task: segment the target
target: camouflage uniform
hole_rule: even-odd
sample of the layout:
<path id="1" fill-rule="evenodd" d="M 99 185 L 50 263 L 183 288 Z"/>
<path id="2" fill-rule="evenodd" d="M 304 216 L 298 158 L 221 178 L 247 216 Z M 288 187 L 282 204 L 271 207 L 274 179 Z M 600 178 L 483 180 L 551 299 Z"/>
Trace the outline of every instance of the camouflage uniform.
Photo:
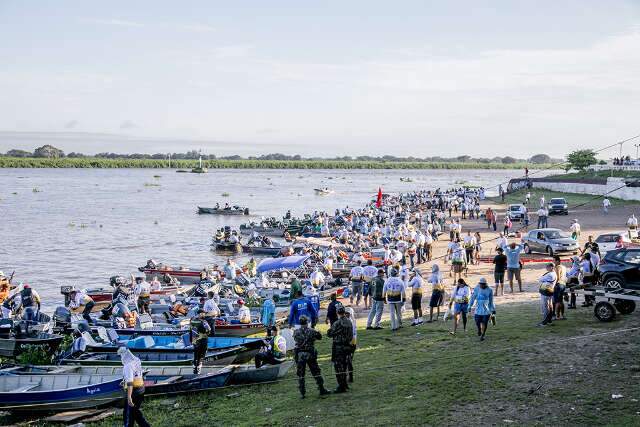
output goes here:
<path id="1" fill-rule="evenodd" d="M 295 360 L 297 367 L 297 372 L 300 392 L 303 398 L 306 392 L 305 385 L 305 376 L 306 366 L 308 365 L 309 369 L 317 384 L 319 390 L 321 394 L 326 394 L 327 392 L 324 386 L 324 381 L 321 375 L 321 370 L 317 362 L 317 351 L 314 345 L 315 341 L 321 339 L 321 334 L 317 331 L 304 324 L 299 329 L 295 330 L 293 336 L 295 343 Z"/>
<path id="2" fill-rule="evenodd" d="M 327 335 L 333 338 L 332 353 L 332 361 L 334 365 L 338 387 L 337 391 L 345 391 L 348 389 L 347 374 L 348 359 L 351 354 L 351 342 L 353 338 L 353 331 L 351 321 L 343 316 L 338 319 L 331 327 L 328 331 Z"/>
<path id="3" fill-rule="evenodd" d="M 208 346 L 208 337 L 211 329 L 206 320 L 197 317 L 193 317 L 190 322 L 191 330 L 191 338 L 194 349 L 193 362 L 194 370 L 194 374 L 198 374 L 200 373 L 204 358 L 207 352 Z"/>

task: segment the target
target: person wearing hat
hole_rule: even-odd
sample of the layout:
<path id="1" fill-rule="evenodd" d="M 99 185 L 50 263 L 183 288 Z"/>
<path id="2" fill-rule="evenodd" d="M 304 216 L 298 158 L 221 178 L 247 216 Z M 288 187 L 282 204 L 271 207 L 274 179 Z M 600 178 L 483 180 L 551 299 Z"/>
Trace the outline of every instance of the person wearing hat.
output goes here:
<path id="1" fill-rule="evenodd" d="M 238 318 L 240 323 L 245 324 L 251 323 L 251 313 L 249 307 L 245 306 L 245 302 L 243 299 L 239 299 L 238 298 L 237 303 L 239 305 L 238 312 Z"/>
<path id="2" fill-rule="evenodd" d="M 326 316 L 325 323 L 331 325 L 338 319 L 337 311 L 337 307 L 343 304 L 337 300 L 337 293 L 333 292 L 330 296 L 330 302 L 327 308 L 327 312 Z"/>
<path id="3" fill-rule="evenodd" d="M 381 318 L 383 313 L 385 301 L 384 290 L 385 282 L 384 277 L 385 273 L 385 269 L 381 268 L 377 271 L 377 276 L 370 282 L 371 308 L 367 320 L 367 325 L 366 329 L 373 329 L 378 330 L 383 329 L 380 325 Z"/>
<path id="4" fill-rule="evenodd" d="M 327 336 L 333 338 L 332 349 L 332 355 L 331 359 L 334 365 L 335 374 L 338 385 L 334 393 L 345 393 L 348 389 L 347 375 L 349 359 L 352 348 L 351 348 L 353 337 L 353 326 L 351 322 L 346 316 L 346 311 L 344 306 L 340 306 L 337 310 L 339 318 L 330 328 L 327 332 Z"/>
<path id="5" fill-rule="evenodd" d="M 439 268 L 438 264 L 433 264 L 432 268 L 432 272 L 427 282 L 432 284 L 432 293 L 430 299 L 429 305 L 430 309 L 430 317 L 427 323 L 431 323 L 434 319 L 433 320 L 433 315 L 434 307 L 437 311 L 435 321 L 437 321 L 440 315 L 440 307 L 444 300 L 445 289 L 444 284 L 444 280 Z"/>
<path id="6" fill-rule="evenodd" d="M 278 327 L 274 325 L 267 328 L 267 337 L 264 341 L 264 345 L 260 352 L 255 357 L 255 367 L 258 368 L 266 364 L 274 365 L 279 364 L 285 361 L 287 352 L 286 339 L 278 333 Z"/>
<path id="7" fill-rule="evenodd" d="M 194 368 L 193 370 L 194 374 L 199 374 L 201 370 L 204 357 L 206 354 L 208 346 L 208 340 L 211 330 L 209 323 L 204 319 L 205 313 L 202 309 L 197 309 L 197 316 L 193 317 L 190 322 L 190 336 L 193 347 L 193 364 Z"/>
<path id="8" fill-rule="evenodd" d="M 413 271 L 413 276 L 408 283 L 407 287 L 411 289 L 412 296 L 411 300 L 411 304 L 414 316 L 414 319 L 411 326 L 415 326 L 423 323 L 422 303 L 423 289 L 423 281 L 420 273 L 417 269 Z"/>
<path id="9" fill-rule="evenodd" d="M 144 384 L 143 371 L 140 359 L 133 355 L 130 350 L 125 347 L 120 347 L 117 352 L 121 359 L 123 366 L 123 380 L 126 394 L 125 399 L 123 413 L 124 427 L 132 427 L 137 423 L 139 426 L 146 427 L 150 426 L 142 413 L 141 408 L 144 398 L 145 389 Z"/>
<path id="10" fill-rule="evenodd" d="M 298 379 L 298 387 L 302 398 L 304 399 L 306 394 L 305 381 L 306 370 L 307 366 L 315 380 L 319 390 L 320 396 L 326 395 L 331 393 L 324 387 L 324 380 L 321 373 L 321 370 L 317 362 L 317 351 L 315 347 L 315 341 L 321 339 L 322 335 L 317 331 L 309 327 L 309 320 L 306 315 L 302 315 L 299 319 L 300 328 L 294 330 L 293 337 L 295 342 L 294 357 L 296 364 L 296 372 Z"/>
<path id="11" fill-rule="evenodd" d="M 79 290 L 73 287 L 69 295 L 70 297 L 69 308 L 73 309 L 77 309 L 84 306 L 82 314 L 83 318 L 90 324 L 94 323 L 90 315 L 95 305 L 94 300 L 83 290 Z"/>
<path id="12" fill-rule="evenodd" d="M 476 304 L 474 319 L 478 329 L 478 335 L 483 342 L 491 315 L 495 315 L 495 307 L 493 297 L 493 292 L 488 285 L 487 281 L 484 277 L 480 278 L 478 286 L 475 287 L 469 302 L 469 311 Z"/>

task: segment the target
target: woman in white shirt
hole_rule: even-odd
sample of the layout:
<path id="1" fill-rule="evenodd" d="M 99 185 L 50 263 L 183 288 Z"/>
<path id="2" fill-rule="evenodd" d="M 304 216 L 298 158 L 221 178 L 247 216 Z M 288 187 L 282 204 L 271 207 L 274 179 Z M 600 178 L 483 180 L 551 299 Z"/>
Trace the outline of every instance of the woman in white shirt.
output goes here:
<path id="1" fill-rule="evenodd" d="M 460 278 L 457 285 L 454 289 L 449 305 L 449 310 L 453 310 L 453 329 L 450 333 L 451 335 L 455 335 L 457 330 L 458 324 L 461 316 L 463 323 L 463 329 L 466 333 L 467 320 L 468 304 L 470 299 L 471 293 L 470 287 L 466 283 L 464 279 Z"/>

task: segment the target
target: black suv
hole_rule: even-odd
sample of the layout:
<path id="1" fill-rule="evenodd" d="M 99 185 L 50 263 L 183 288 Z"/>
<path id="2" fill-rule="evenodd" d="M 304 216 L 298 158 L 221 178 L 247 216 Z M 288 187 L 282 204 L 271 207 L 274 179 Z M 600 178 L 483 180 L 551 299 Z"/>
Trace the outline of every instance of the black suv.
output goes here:
<path id="1" fill-rule="evenodd" d="M 640 248 L 625 248 L 608 251 L 604 258 L 599 266 L 600 277 L 599 278 L 600 283 L 606 288 L 640 289 Z"/>
<path id="2" fill-rule="evenodd" d="M 559 214 L 568 215 L 569 213 L 568 208 L 568 204 L 564 198 L 552 198 L 548 204 L 548 209 L 549 215 L 555 214 Z"/>

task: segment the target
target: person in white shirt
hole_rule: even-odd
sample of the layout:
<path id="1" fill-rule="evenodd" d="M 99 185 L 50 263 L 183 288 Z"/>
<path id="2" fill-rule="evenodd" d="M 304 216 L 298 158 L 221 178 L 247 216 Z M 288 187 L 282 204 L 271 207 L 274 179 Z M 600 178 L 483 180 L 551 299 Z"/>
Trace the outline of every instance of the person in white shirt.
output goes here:
<path id="1" fill-rule="evenodd" d="M 581 228 L 579 222 L 578 224 L 578 219 L 574 219 L 570 227 L 570 230 L 572 234 L 572 238 L 577 241 L 578 241 L 581 233 Z"/>
<path id="2" fill-rule="evenodd" d="M 602 204 L 603 208 L 603 212 L 605 215 L 608 214 L 609 209 L 611 205 L 611 203 L 610 201 L 606 196 L 603 200 Z"/>
<path id="3" fill-rule="evenodd" d="M 208 299 L 204 301 L 203 308 L 206 317 L 220 317 L 220 310 L 218 304 L 218 300 L 219 298 L 214 292 L 210 291 L 208 293 Z"/>
<path id="4" fill-rule="evenodd" d="M 125 426 L 132 426 L 136 423 L 140 426 L 144 427 L 151 426 L 144 417 L 140 409 L 144 400 L 144 373 L 140 359 L 133 355 L 130 350 L 125 347 L 120 347 L 117 352 L 121 359 L 123 366 L 123 381 L 125 385 L 125 397 L 123 418 Z"/>
<path id="5" fill-rule="evenodd" d="M 540 198 L 540 208 L 544 208 L 545 206 L 545 198 L 543 194 Z"/>
<path id="6" fill-rule="evenodd" d="M 238 313 L 238 318 L 240 322 L 240 323 L 245 324 L 251 323 L 251 315 L 249 307 L 246 306 L 244 300 L 240 298 L 237 302 L 239 306 Z"/>
<path id="7" fill-rule="evenodd" d="M 633 213 L 630 218 L 629 218 L 627 222 L 629 237 L 630 239 L 637 238 L 638 236 L 638 220 Z"/>
<path id="8" fill-rule="evenodd" d="M 151 301 L 151 285 L 142 277 L 135 278 L 136 284 L 134 288 L 134 292 L 137 297 L 137 305 L 139 313 L 142 314 L 146 313 L 150 314 L 149 306 Z"/>
<path id="9" fill-rule="evenodd" d="M 361 261 L 358 261 L 356 266 L 353 267 L 350 272 L 351 290 L 350 299 L 350 303 L 353 304 L 354 296 L 356 296 L 356 306 L 358 306 L 362 297 L 362 290 L 364 278 L 363 279 L 364 271 L 361 265 Z"/>
<path id="10" fill-rule="evenodd" d="M 154 291 L 158 291 L 162 289 L 162 285 L 160 281 L 158 280 L 157 276 L 154 276 L 150 284 L 151 286 L 151 290 Z"/>
<path id="11" fill-rule="evenodd" d="M 414 276 L 408 283 L 407 289 L 411 289 L 412 295 L 411 304 L 414 316 L 414 319 L 412 323 L 412 327 L 423 323 L 423 316 L 421 303 L 423 294 L 423 283 L 422 278 L 418 270 L 414 270 Z"/>
<path id="12" fill-rule="evenodd" d="M 312 272 L 310 276 L 310 280 L 313 286 L 317 288 L 321 288 L 325 283 L 325 275 L 320 271 L 319 267 L 315 267 L 313 272 Z"/>
<path id="13" fill-rule="evenodd" d="M 94 323 L 93 322 L 90 316 L 90 314 L 95 304 L 92 298 L 86 294 L 86 290 L 78 290 L 74 287 L 70 293 L 70 299 L 69 307 L 72 309 L 77 309 L 84 306 L 82 314 L 83 318 L 90 324 Z"/>
<path id="14" fill-rule="evenodd" d="M 363 290 L 363 294 L 365 309 L 368 309 L 370 306 L 371 282 L 377 277 L 378 273 L 378 268 L 373 265 L 373 260 L 369 259 L 366 266 L 363 269 L 363 277 L 364 281 Z"/>
<path id="15" fill-rule="evenodd" d="M 398 271 L 395 269 L 391 269 L 391 276 L 385 282 L 383 289 L 383 296 L 390 308 L 391 330 L 396 332 L 402 325 L 402 318 L 401 309 L 404 304 L 406 296 L 405 297 L 406 290 L 404 282 L 398 277 Z"/>
<path id="16" fill-rule="evenodd" d="M 548 263 L 546 266 L 546 272 L 539 278 L 539 288 L 542 316 L 543 314 L 543 320 L 537 326 L 545 326 L 551 323 L 554 314 L 553 299 L 553 292 L 555 284 L 557 280 L 557 276 L 555 272 L 555 267 L 553 263 Z"/>

